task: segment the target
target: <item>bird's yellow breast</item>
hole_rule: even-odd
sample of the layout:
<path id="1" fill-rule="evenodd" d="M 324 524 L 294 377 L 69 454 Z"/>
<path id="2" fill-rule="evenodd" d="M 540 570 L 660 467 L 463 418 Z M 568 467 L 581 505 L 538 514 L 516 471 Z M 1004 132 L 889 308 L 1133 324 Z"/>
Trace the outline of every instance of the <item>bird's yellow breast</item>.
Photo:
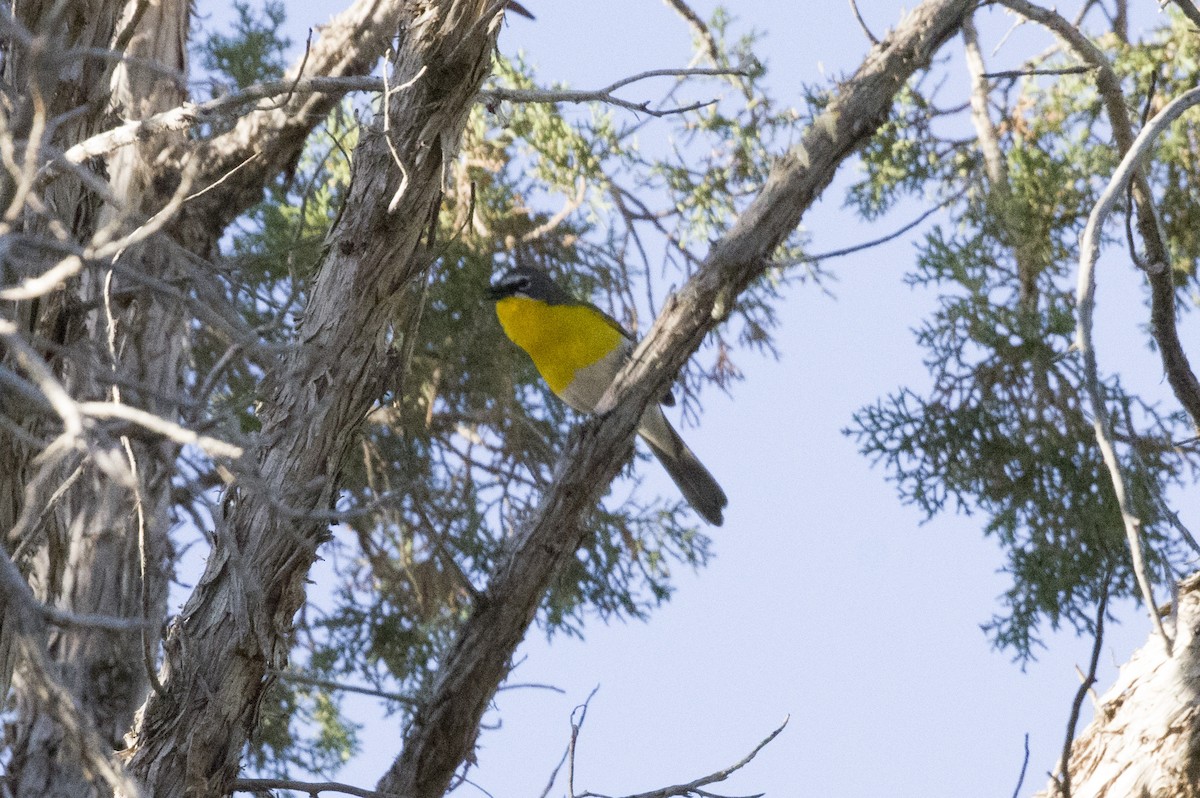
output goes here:
<path id="1" fill-rule="evenodd" d="M 577 371 L 599 361 L 623 343 L 623 335 L 599 311 L 586 305 L 563 304 L 555 305 L 523 297 L 512 296 L 496 301 L 496 314 L 507 336 L 529 354 L 539 372 L 554 392 L 561 395 L 574 379 Z"/>

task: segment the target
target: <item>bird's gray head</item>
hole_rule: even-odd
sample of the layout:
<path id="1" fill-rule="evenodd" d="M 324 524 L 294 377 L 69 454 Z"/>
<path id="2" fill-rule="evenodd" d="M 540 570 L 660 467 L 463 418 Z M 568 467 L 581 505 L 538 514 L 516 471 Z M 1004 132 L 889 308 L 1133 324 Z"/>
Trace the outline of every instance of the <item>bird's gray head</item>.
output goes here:
<path id="1" fill-rule="evenodd" d="M 541 269 L 530 266 L 517 266 L 506 273 L 489 286 L 489 299 L 496 300 L 517 296 L 541 301 L 551 304 L 566 304 L 574 300 L 562 289 Z"/>

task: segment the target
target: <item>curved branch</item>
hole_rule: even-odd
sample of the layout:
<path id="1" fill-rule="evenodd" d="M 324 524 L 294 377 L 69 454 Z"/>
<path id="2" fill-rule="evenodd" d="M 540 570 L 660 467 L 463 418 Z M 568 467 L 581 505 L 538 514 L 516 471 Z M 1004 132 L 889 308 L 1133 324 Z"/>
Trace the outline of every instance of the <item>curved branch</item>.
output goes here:
<path id="1" fill-rule="evenodd" d="M 1132 175 L 1132 193 L 1137 211 L 1137 227 L 1147 254 L 1145 271 L 1151 290 L 1151 330 L 1158 347 L 1167 378 L 1177 399 L 1192 419 L 1194 427 L 1200 431 L 1200 385 L 1180 341 L 1176 323 L 1175 288 L 1171 272 L 1169 250 L 1152 201 L 1152 193 L 1143 172 L 1139 170 Z M 1114 138 L 1120 152 L 1128 152 L 1133 144 L 1134 136 L 1119 78 L 1102 52 L 1070 22 L 1056 12 L 1023 0 L 998 0 L 1002 4 L 1023 16 L 1048 28 L 1081 60 L 1097 69 L 1097 87 L 1112 125 Z"/>
<path id="2" fill-rule="evenodd" d="M 1096 284 L 1095 267 L 1099 254 L 1103 226 L 1126 187 L 1148 158 L 1151 146 L 1173 121 L 1193 105 L 1200 104 L 1200 87 L 1188 91 L 1171 102 L 1148 123 L 1131 145 L 1091 212 L 1081 240 L 1079 272 L 1076 295 L 1077 309 L 1076 345 L 1083 357 L 1085 386 L 1091 403 L 1097 440 L 1114 485 L 1136 573 L 1154 623 L 1170 651 L 1170 641 L 1159 617 L 1145 574 L 1138 531 L 1139 521 L 1132 513 L 1128 505 L 1123 476 L 1112 442 L 1112 424 L 1099 382 L 1097 361 L 1092 339 Z"/>

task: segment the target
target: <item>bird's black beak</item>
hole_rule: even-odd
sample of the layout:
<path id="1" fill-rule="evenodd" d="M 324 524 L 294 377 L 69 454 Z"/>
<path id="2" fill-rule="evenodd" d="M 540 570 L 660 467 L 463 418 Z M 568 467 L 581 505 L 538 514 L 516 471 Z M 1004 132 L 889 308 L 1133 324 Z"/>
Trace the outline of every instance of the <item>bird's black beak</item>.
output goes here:
<path id="1" fill-rule="evenodd" d="M 500 300 L 508 294 L 503 285 L 497 284 L 490 284 L 487 291 L 487 296 L 489 300 L 494 301 Z"/>

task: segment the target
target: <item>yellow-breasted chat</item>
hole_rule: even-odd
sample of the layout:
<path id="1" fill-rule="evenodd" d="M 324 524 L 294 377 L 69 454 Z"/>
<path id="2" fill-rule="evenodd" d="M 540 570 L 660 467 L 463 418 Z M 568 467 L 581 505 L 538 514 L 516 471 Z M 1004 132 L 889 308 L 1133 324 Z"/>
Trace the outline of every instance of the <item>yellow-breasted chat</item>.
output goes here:
<path id="1" fill-rule="evenodd" d="M 490 297 L 496 301 L 496 313 L 506 335 L 530 356 L 539 372 L 556 395 L 578 412 L 591 413 L 633 350 L 633 337 L 615 320 L 590 303 L 572 297 L 539 268 L 518 265 L 490 285 Z M 709 523 L 720 526 L 727 498 L 723 490 L 666 419 L 658 405 L 650 405 L 643 414 L 637 429 L 695 511 Z"/>

